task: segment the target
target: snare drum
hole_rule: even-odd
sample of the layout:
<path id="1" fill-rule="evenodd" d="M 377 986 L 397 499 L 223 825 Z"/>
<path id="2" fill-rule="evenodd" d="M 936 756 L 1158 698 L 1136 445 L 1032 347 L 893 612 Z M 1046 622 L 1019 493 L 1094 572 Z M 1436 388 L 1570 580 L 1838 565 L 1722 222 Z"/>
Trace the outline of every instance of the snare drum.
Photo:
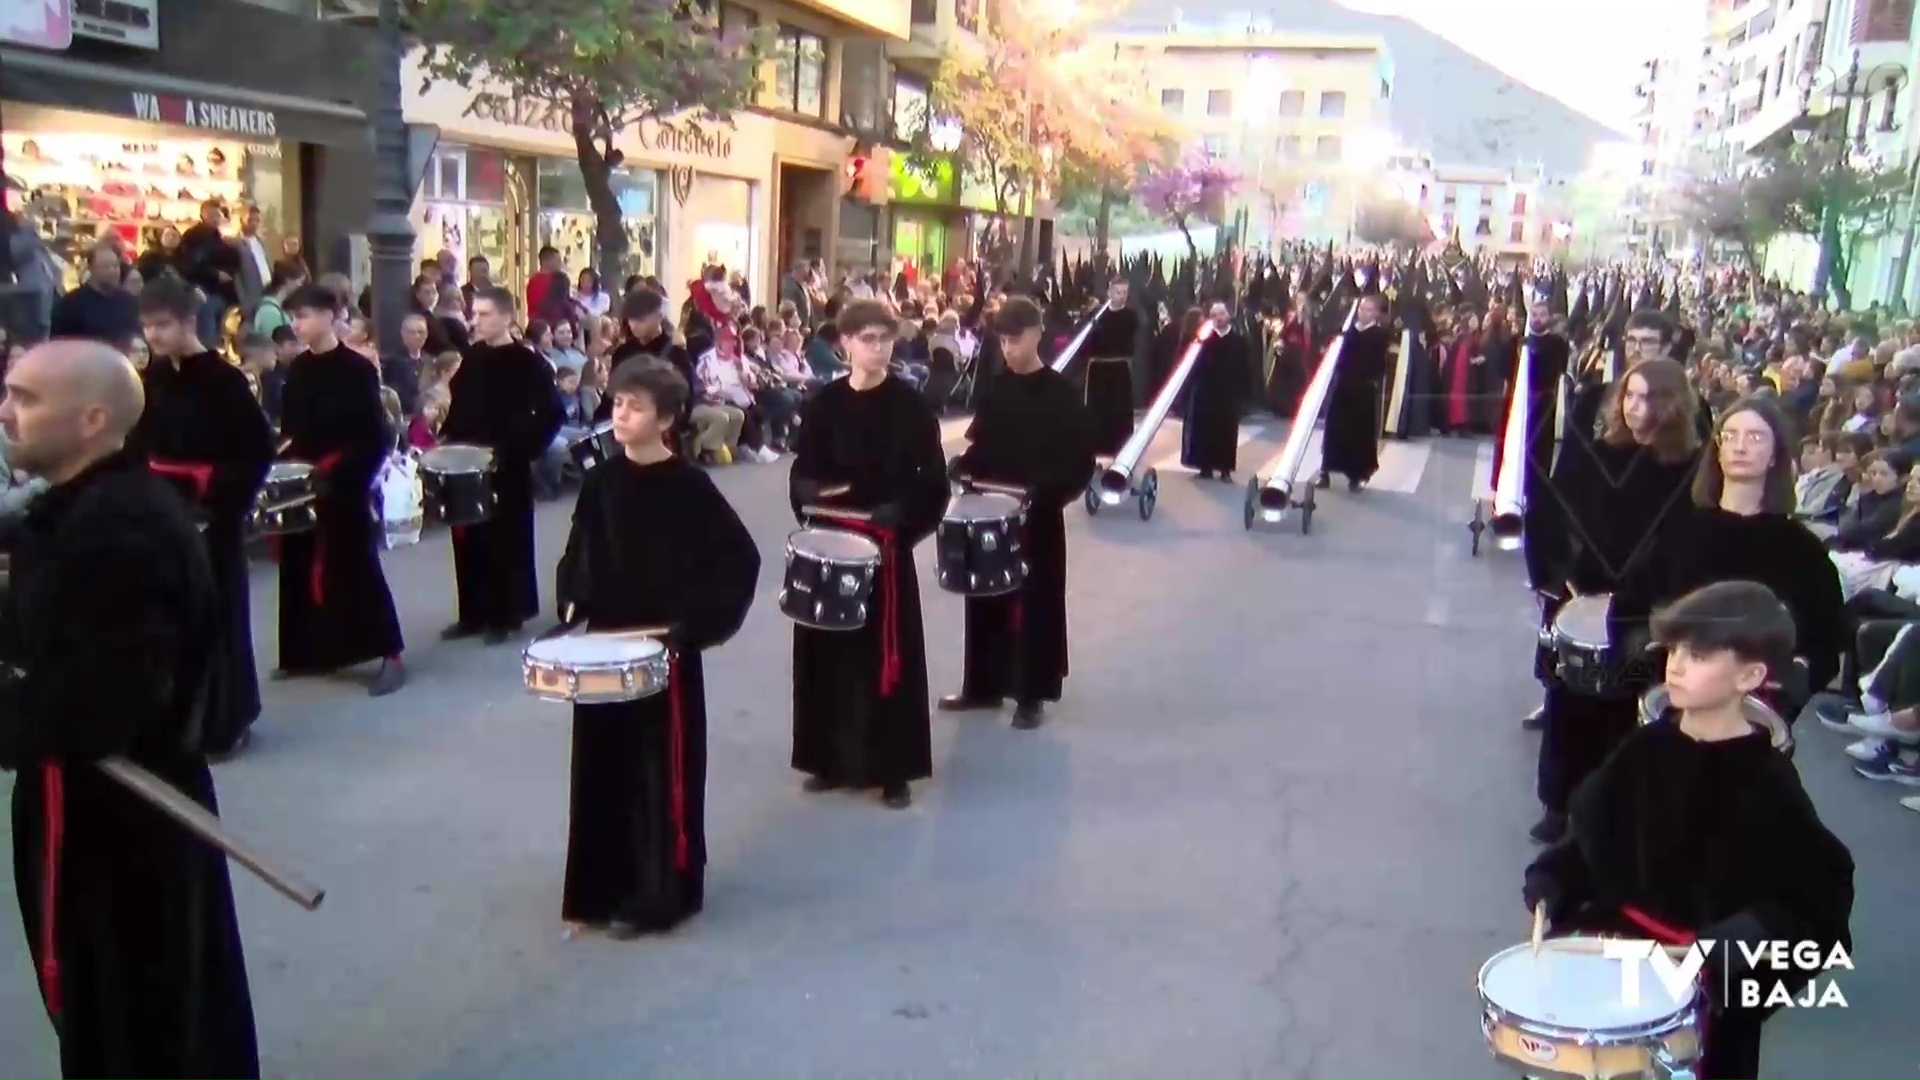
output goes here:
<path id="1" fill-rule="evenodd" d="M 311 531 L 317 527 L 316 492 L 317 473 L 313 465 L 303 462 L 281 461 L 271 464 L 249 518 L 249 530 L 256 536 L 285 536 Z"/>
<path id="2" fill-rule="evenodd" d="M 1773 705 L 1758 695 L 1747 695 L 1743 701 L 1743 712 L 1750 723 L 1767 732 L 1774 748 L 1791 757 L 1796 746 L 1790 725 Z M 1669 693 L 1664 683 L 1647 691 L 1640 699 L 1640 723 L 1644 725 L 1658 720 L 1669 707 Z"/>
<path id="3" fill-rule="evenodd" d="M 613 435 L 613 425 L 611 421 L 603 421 L 593 427 L 589 433 L 569 445 L 569 454 L 583 472 L 617 458 L 624 452 Z"/>
<path id="4" fill-rule="evenodd" d="M 428 510 L 448 525 L 459 526 L 479 524 L 491 518 L 497 499 L 494 489 L 494 451 L 485 447 L 455 443 L 436 447 L 422 454 L 420 462 L 425 500 Z"/>
<path id="5" fill-rule="evenodd" d="M 966 596 L 986 597 L 1003 595 L 1017 591 L 1026 581 L 1029 568 L 1023 557 L 1024 506 L 1011 495 L 989 492 L 956 494 L 936 530 L 936 555 L 939 585 L 945 590 Z"/>
<path id="6" fill-rule="evenodd" d="M 523 673 L 528 693 L 543 700 L 581 704 L 601 704 L 633 701 L 657 695 L 669 685 L 670 655 L 664 644 L 654 638 L 588 634 L 549 638 L 532 642 L 523 652 Z"/>
<path id="7" fill-rule="evenodd" d="M 861 629 L 867 622 L 869 605 L 882 555 L 879 544 L 864 536 L 843 530 L 809 527 L 790 533 L 786 548 L 786 576 L 779 597 L 780 610 L 797 623 L 819 630 L 846 631 Z"/>
<path id="8" fill-rule="evenodd" d="M 1613 653 L 1608 620 L 1610 597 L 1606 595 L 1574 596 L 1559 608 L 1550 627 L 1542 631 L 1542 641 L 1555 653 L 1555 673 L 1560 683 L 1575 693 L 1592 696 L 1605 696 L 1615 693 L 1620 683 L 1617 657 Z"/>
<path id="9" fill-rule="evenodd" d="M 1705 1002 L 1697 986 L 1681 1000 L 1670 996 L 1660 979 L 1641 978 L 1641 1003 L 1627 1007 L 1621 995 L 1621 961 L 1603 956 L 1599 939 L 1575 937 L 1546 941 L 1536 957 L 1529 943 L 1502 950 L 1483 965 L 1478 976 L 1483 1032 L 1494 1058 L 1526 1077 L 1559 1076 L 1591 1078 L 1695 1076 L 1703 1054 Z"/>

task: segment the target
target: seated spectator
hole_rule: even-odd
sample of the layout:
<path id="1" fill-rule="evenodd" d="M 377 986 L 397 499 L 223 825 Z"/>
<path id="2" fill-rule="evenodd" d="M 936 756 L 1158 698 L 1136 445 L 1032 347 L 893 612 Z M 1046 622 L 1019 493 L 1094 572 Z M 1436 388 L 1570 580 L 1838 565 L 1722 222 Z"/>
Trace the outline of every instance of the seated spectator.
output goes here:
<path id="1" fill-rule="evenodd" d="M 1837 436 L 1825 439 L 1811 438 L 1802 441 L 1800 459 L 1800 474 L 1796 481 L 1796 516 L 1808 521 L 1827 522 L 1836 520 L 1846 504 L 1852 486 L 1844 469 L 1836 462 Z"/>
<path id="2" fill-rule="evenodd" d="M 1838 518 L 1838 533 L 1829 540 L 1829 546 L 1838 551 L 1861 551 L 1871 544 L 1888 536 L 1902 516 L 1903 486 L 1910 462 L 1894 453 L 1882 451 L 1869 455 L 1862 470 L 1862 485 L 1856 497 Z"/>
<path id="3" fill-rule="evenodd" d="M 536 467 L 536 482 L 547 497 L 557 497 L 571 458 L 569 447 L 590 434 L 592 413 L 584 410 L 580 391 L 581 373 L 571 367 L 559 367 L 554 372 L 555 392 L 562 409 L 562 422 L 546 453 Z"/>
<path id="4" fill-rule="evenodd" d="M 820 326 L 807 344 L 806 360 L 816 379 L 822 382 L 830 381 L 847 373 L 846 360 L 840 351 L 840 334 L 836 324 L 830 321 Z"/>
<path id="5" fill-rule="evenodd" d="M 802 398 L 801 387 L 789 385 L 787 379 L 765 355 L 760 331 L 751 326 L 742 331 L 742 345 L 749 368 L 754 400 L 764 422 L 764 440 L 762 449 L 776 456 L 788 449 L 794 421 L 798 415 Z"/>
<path id="6" fill-rule="evenodd" d="M 690 417 L 695 429 L 694 446 L 697 457 L 722 465 L 731 463 L 739 446 L 746 421 L 746 408 L 752 405 L 752 396 L 745 386 L 745 376 L 734 357 L 721 356 L 722 344 L 708 349 L 696 364 L 696 383 Z M 754 454 L 753 460 L 762 460 L 762 455 Z"/>

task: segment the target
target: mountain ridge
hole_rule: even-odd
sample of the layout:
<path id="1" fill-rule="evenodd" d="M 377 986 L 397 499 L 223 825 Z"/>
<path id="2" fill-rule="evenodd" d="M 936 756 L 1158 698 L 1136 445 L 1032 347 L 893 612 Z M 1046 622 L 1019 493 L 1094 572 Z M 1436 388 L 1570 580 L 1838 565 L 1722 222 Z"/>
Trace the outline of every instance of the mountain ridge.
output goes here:
<path id="1" fill-rule="evenodd" d="M 1392 129 L 1408 146 L 1431 153 L 1437 165 L 1500 167 L 1539 163 L 1552 176 L 1569 177 L 1582 170 L 1593 145 L 1625 137 L 1590 115 L 1514 77 L 1436 32 L 1403 17 L 1358 11 L 1324 0 L 1225 0 L 1145 0 L 1114 21 L 1117 29 L 1137 31 L 1163 30 L 1176 21 L 1218 28 L 1246 26 L 1254 19 L 1268 19 L 1275 32 L 1295 31 L 1368 35 L 1384 39 L 1394 68 L 1393 93 L 1387 111 Z"/>

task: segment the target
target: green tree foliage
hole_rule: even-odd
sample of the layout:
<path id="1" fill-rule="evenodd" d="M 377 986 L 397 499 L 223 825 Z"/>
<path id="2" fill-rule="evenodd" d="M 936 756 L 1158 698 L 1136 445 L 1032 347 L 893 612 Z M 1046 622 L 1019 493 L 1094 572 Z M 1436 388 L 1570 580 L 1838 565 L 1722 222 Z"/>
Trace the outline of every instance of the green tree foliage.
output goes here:
<path id="1" fill-rule="evenodd" d="M 703 125 L 726 124 L 732 113 L 752 103 L 767 42 L 764 36 L 718 28 L 708 5 L 677 0 L 404 0 L 411 24 L 423 42 L 422 73 L 427 80 L 453 82 L 475 92 L 473 109 L 495 109 L 509 102 L 538 102 L 548 107 L 571 135 L 596 225 L 599 270 L 613 282 L 623 278 L 628 239 L 611 181 L 623 159 L 615 143 L 620 132 L 643 122 L 670 122 L 698 133 Z"/>

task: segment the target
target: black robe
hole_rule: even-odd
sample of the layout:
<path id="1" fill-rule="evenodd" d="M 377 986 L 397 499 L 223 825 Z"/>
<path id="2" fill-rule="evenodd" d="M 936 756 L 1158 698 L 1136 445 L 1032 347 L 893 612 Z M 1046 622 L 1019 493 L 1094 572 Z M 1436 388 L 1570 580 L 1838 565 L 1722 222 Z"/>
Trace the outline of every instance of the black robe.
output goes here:
<path id="1" fill-rule="evenodd" d="M 1044 367 L 1026 376 L 1007 371 L 985 387 L 967 434 L 970 445 L 959 458 L 959 472 L 971 478 L 1025 487 L 1030 493 L 1022 548 L 1030 570 L 1023 588 L 1011 595 L 966 600 L 962 696 L 974 699 L 1012 698 L 1022 702 L 1058 701 L 1068 669 L 1067 589 L 1067 548 L 1064 508 L 1082 495 L 1095 469 L 1090 422 L 1065 376 Z"/>
<path id="2" fill-rule="evenodd" d="M 1760 732 L 1720 742 L 1699 742 L 1684 733 L 1671 710 L 1667 716 L 1628 735 L 1601 768 L 1586 779 L 1571 800 L 1568 835 L 1542 853 L 1526 871 L 1528 903 L 1545 903 L 1553 931 L 1655 938 L 1647 922 L 1682 932 L 1667 944 L 1684 943 L 1686 934 L 1716 941 L 1704 982 L 1717 1007 L 1707 1026 L 1702 1078 L 1758 1078 L 1761 1026 L 1769 1012 L 1719 1000 L 1724 974 L 1773 982 L 1773 972 L 1748 969 L 1736 943 L 1820 942 L 1823 958 L 1835 944 L 1851 945 L 1849 923 L 1854 894 L 1854 864 L 1848 849 L 1822 824 L 1791 762 Z M 1780 979 L 1790 992 L 1807 981 L 1808 972 Z"/>
<path id="3" fill-rule="evenodd" d="M 1134 396 L 1132 366 L 1138 345 L 1140 322 L 1139 314 L 1131 309 L 1117 309 L 1103 313 L 1095 323 L 1082 348 L 1082 355 L 1086 358 L 1084 402 L 1092 427 L 1095 452 L 1111 456 L 1118 453 L 1134 431 Z"/>
<path id="4" fill-rule="evenodd" d="M 1667 463 L 1640 445 L 1616 446 L 1592 434 L 1606 387 L 1592 386 L 1577 395 L 1570 409 L 1568 433 L 1550 479 L 1529 502 L 1524 549 L 1531 579 L 1555 594 L 1569 587 L 1581 595 L 1610 594 L 1609 639 L 1619 647 L 1610 659 L 1619 664 L 1620 691 L 1611 697 L 1593 697 L 1572 692 L 1551 678 L 1552 654 L 1544 645 L 1536 654 L 1536 673 L 1547 684 L 1536 792 L 1548 810 L 1563 811 L 1573 790 L 1638 723 L 1638 695 L 1664 678 L 1662 665 L 1644 652 L 1647 619 L 1667 588 L 1662 574 L 1671 561 L 1675 536 L 1690 507 L 1690 488 L 1700 454 Z M 1550 602 L 1544 615 L 1551 620 L 1558 607 Z"/>
<path id="5" fill-rule="evenodd" d="M 1801 523 L 1783 514 L 1738 515 L 1716 508 L 1688 507 L 1673 533 L 1662 600 L 1671 602 L 1691 591 L 1720 581 L 1747 580 L 1767 585 L 1790 611 L 1796 626 L 1796 654 L 1807 661 L 1808 688 L 1793 687 L 1779 712 L 1791 724 L 1812 692 L 1826 688 L 1840 670 L 1841 658 L 1851 644 L 1840 576 L 1823 542 Z"/>
<path id="6" fill-rule="evenodd" d="M 1195 470 L 1231 473 L 1236 466 L 1244 398 L 1249 389 L 1253 362 L 1248 343 L 1241 334 L 1236 331 L 1207 337 L 1183 390 L 1185 403 L 1180 463 Z M 1187 342 L 1179 344 L 1173 361 L 1176 369 Z"/>
<path id="7" fill-rule="evenodd" d="M 326 672 L 371 660 L 398 656 L 403 648 L 401 629 L 380 559 L 380 525 L 371 506 L 371 487 L 391 445 L 374 364 L 341 344 L 322 355 L 304 351 L 289 364 L 283 391 L 282 456 L 318 466 L 317 529 L 280 538 L 279 668 L 293 674 Z"/>
<path id="8" fill-rule="evenodd" d="M 1502 391 L 1503 378 L 1500 367 L 1494 360 L 1484 359 L 1484 349 L 1476 335 L 1469 335 L 1445 346 L 1437 362 L 1437 386 L 1435 396 L 1435 424 L 1447 434 L 1491 434 L 1498 440 L 1505 418 Z"/>
<path id="9" fill-rule="evenodd" d="M 0 679 L 0 766 L 17 771 L 12 804 L 13 870 L 25 933 L 45 1003 L 59 1035 L 62 1073 L 70 1077 L 255 1078 L 259 1073 L 251 1000 L 225 856 L 89 765 L 112 753 L 143 766 L 204 807 L 217 813 L 213 781 L 201 748 L 209 721 L 197 696 L 219 677 L 220 658 L 204 644 L 222 633 L 222 603 L 206 551 L 186 505 L 134 455 L 120 452 L 39 497 L 28 511 L 11 567 L 11 587 L 0 629 L 7 676 Z"/>
<path id="10" fill-rule="evenodd" d="M 1381 389 L 1387 374 L 1388 352 L 1395 333 L 1383 323 L 1362 329 L 1357 325 L 1346 331 L 1338 360 L 1328 391 L 1322 445 L 1322 473 L 1339 473 L 1353 480 L 1365 482 L 1378 470 L 1382 412 Z"/>
<path id="11" fill-rule="evenodd" d="M 761 558 L 750 534 L 705 471 L 677 457 L 646 466 L 622 457 L 585 473 L 557 583 L 560 609 L 596 632 L 642 627 L 671 627 L 675 649 L 667 692 L 634 702 L 574 706 L 569 839 L 562 912 L 567 921 L 596 925 L 617 919 L 644 929 L 666 929 L 701 909 L 706 853 L 704 826 L 707 732 L 702 653 L 725 643 L 740 628 L 753 601 Z"/>
<path id="12" fill-rule="evenodd" d="M 483 522 L 451 529 L 460 625 L 476 628 L 512 630 L 539 611 L 535 558 L 532 466 L 549 448 L 563 419 L 552 367 L 526 344 L 512 343 L 502 346 L 473 344 L 449 384 L 450 403 L 440 433 L 444 442 L 484 446 L 494 451 L 493 489 L 496 501 L 491 518 Z"/>
<path id="13" fill-rule="evenodd" d="M 1298 313 L 1289 313 L 1281 327 L 1275 343 L 1276 350 L 1267 385 L 1267 399 L 1269 407 L 1277 417 L 1292 419 L 1296 415 L 1301 397 L 1316 365 L 1311 353 L 1310 329 Z"/>
<path id="14" fill-rule="evenodd" d="M 1389 438 L 1404 439 L 1424 437 L 1432 433 L 1435 384 L 1437 373 L 1433 350 L 1428 347 L 1424 336 L 1417 329 L 1404 341 L 1411 345 L 1411 352 L 1404 357 L 1400 356 L 1403 331 L 1393 330 L 1382 399 L 1385 418 L 1382 434 Z M 1393 415 L 1392 404 L 1396 392 L 1400 393 L 1403 408 L 1397 417 Z M 1404 390 L 1399 390 L 1402 377 L 1405 382 Z"/>
<path id="15" fill-rule="evenodd" d="M 790 497 L 797 514 L 803 502 L 794 482 L 853 485 L 849 495 L 825 501 L 854 510 L 893 506 L 901 517 L 897 527 L 879 539 L 883 561 L 866 624 L 857 631 L 829 632 L 796 625 L 794 632 L 794 769 L 850 786 L 885 786 L 931 776 L 930 718 L 924 632 L 913 548 L 933 533 L 950 495 L 938 420 L 924 398 L 898 379 L 888 377 L 875 387 L 857 392 L 848 379 L 835 380 L 818 391 L 806 404 L 790 474 Z"/>
<path id="16" fill-rule="evenodd" d="M 1543 487 L 1555 461 L 1557 416 L 1562 380 L 1568 374 L 1571 349 L 1567 341 L 1556 334 L 1530 335 L 1527 340 L 1529 363 L 1529 405 L 1525 435 L 1527 466 L 1521 475 L 1524 527 L 1529 536 L 1540 526 L 1542 513 L 1552 513 L 1552 495 Z M 1592 408 L 1575 413 L 1571 403 L 1565 429 L 1566 441 L 1591 441 L 1603 398 L 1593 397 L 1588 400 Z M 1497 484 L 1504 453 L 1506 422 L 1512 417 L 1514 379 L 1507 383 L 1498 420 L 1494 428 L 1493 483 Z M 1595 393 L 1591 384 L 1575 392 L 1576 396 Z M 1537 589 L 1546 583 L 1540 577 L 1530 578 Z M 1530 575 L 1535 568 L 1530 558 Z M 1512 362 L 1517 366 L 1517 353 Z"/>
<path id="17" fill-rule="evenodd" d="M 145 410 L 128 440 L 128 449 L 157 471 L 177 481 L 206 518 L 204 535 L 224 613 L 218 644 L 218 671 L 208 709 L 204 749 L 211 754 L 229 751 L 260 714 L 261 701 L 252 640 L 249 565 L 245 547 L 248 517 L 274 454 L 273 433 L 241 370 L 211 351 L 173 361 L 155 357 L 144 370 Z"/>

